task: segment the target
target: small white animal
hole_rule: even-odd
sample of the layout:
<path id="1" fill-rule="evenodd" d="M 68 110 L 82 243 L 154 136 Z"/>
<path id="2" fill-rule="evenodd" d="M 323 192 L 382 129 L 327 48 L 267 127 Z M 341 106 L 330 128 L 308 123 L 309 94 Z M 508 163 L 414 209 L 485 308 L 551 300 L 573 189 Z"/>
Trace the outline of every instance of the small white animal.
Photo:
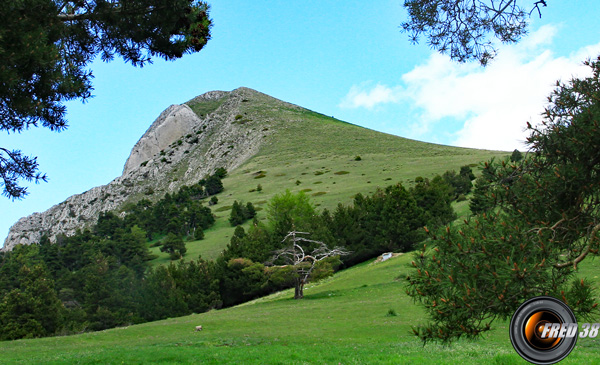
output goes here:
<path id="1" fill-rule="evenodd" d="M 196 326 L 195 329 L 196 333 L 198 331 L 200 331 L 202 330 L 202 326 L 200 325 L 198 326 Z"/>

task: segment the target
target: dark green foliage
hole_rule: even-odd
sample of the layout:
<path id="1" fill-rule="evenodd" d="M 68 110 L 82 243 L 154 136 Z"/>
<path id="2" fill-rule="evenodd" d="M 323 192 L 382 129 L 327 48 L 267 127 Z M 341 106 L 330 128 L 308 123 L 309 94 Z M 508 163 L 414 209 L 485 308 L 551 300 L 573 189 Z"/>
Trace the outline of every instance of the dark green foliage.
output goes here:
<path id="1" fill-rule="evenodd" d="M 101 212 L 94 230 L 94 232 L 97 236 L 105 238 L 109 238 L 113 237 L 118 229 L 124 227 L 124 223 L 122 219 L 121 219 L 112 212 Z"/>
<path id="2" fill-rule="evenodd" d="M 177 236 L 177 235 L 173 233 L 169 233 L 164 239 L 160 248 L 161 252 L 166 252 L 170 254 L 171 260 L 175 260 L 179 259 L 183 257 L 187 251 L 185 244 L 181 236 Z"/>
<path id="3" fill-rule="evenodd" d="M 30 338 L 47 336 L 53 334 L 60 328 L 64 309 L 54 289 L 54 283 L 45 269 L 43 264 L 37 264 L 32 266 L 24 265 L 19 271 L 14 288 L 3 295 L 3 299 L 0 303 L 0 340 L 9 340 L 21 338 Z"/>
<path id="4" fill-rule="evenodd" d="M 435 340 L 450 341 L 462 337 L 475 337 L 491 328 L 491 323 L 495 318 L 505 319 L 512 315 L 523 301 L 539 295 L 549 295 L 566 302 L 581 319 L 597 314 L 596 294 L 587 281 L 575 278 L 577 266 L 582 260 L 597 254 L 600 246 L 600 129 L 600 59 L 586 63 L 593 71 L 592 77 L 571 80 L 567 85 L 559 83 L 551 95 L 540 127 L 528 126 L 531 132 L 527 140 L 530 148 L 528 158 L 514 164 L 508 161 L 486 163 L 478 193 L 487 209 L 458 228 L 448 228 L 431 236 L 432 241 L 415 255 L 414 270 L 408 278 L 408 293 L 426 308 L 432 323 L 413 329 L 423 341 Z"/>
<path id="5" fill-rule="evenodd" d="M 205 183 L 204 186 L 207 194 L 210 195 L 214 195 L 219 193 L 223 191 L 223 185 L 220 178 L 219 177 L 215 175 L 211 175 L 211 176 L 207 178 Z"/>
<path id="6" fill-rule="evenodd" d="M 201 227 L 197 227 L 195 231 L 194 232 L 194 239 L 196 240 L 200 240 L 204 239 L 205 235 L 204 236 L 204 231 Z"/>
<path id="7" fill-rule="evenodd" d="M 221 167 L 220 167 L 216 169 L 213 175 L 221 179 L 225 178 L 227 175 L 227 171 L 225 168 Z"/>
<path id="8" fill-rule="evenodd" d="M 118 55 L 135 66 L 144 66 L 154 55 L 171 61 L 187 53 L 200 51 L 210 38 L 211 21 L 208 16 L 208 4 L 197 0 L 104 1 L 87 1 L 26 0 L 2 2 L 0 6 L 0 64 L 5 65 L 0 70 L 0 130 L 15 133 L 40 125 L 54 131 L 62 131 L 67 127 L 65 102 L 75 99 L 85 100 L 91 96 L 92 86 L 92 74 L 87 65 L 99 55 L 105 62 Z M 19 150 L 10 150 L 0 147 L 0 172 L 3 188 L 2 194 L 10 198 L 23 198 L 27 193 L 27 189 L 19 185 L 19 179 L 38 182 L 46 180 L 46 176 L 37 172 L 38 166 L 36 158 L 23 155 Z"/>
<path id="9" fill-rule="evenodd" d="M 443 54 L 447 54 L 453 59 L 459 62 L 475 59 L 485 66 L 490 59 L 494 58 L 496 51 L 494 37 L 504 43 L 514 43 L 519 41 L 521 37 L 527 33 L 528 17 L 536 8 L 541 17 L 540 5 L 547 6 L 545 1 L 531 2 L 531 9 L 527 9 L 519 5 L 517 1 L 500 2 L 489 0 L 476 1 L 454 0 L 405 0 L 404 4 L 410 19 L 402 24 L 403 30 L 409 34 L 411 42 L 417 43 L 420 37 L 425 37 L 431 47 Z"/>
<path id="10" fill-rule="evenodd" d="M 263 189 L 261 184 L 258 184 L 256 190 L 258 192 L 262 192 Z"/>
<path id="11" fill-rule="evenodd" d="M 233 258 L 227 261 L 221 259 L 216 263 L 219 268 L 220 286 L 220 291 L 224 306 L 230 306 L 247 301 L 268 293 L 267 278 L 264 265 L 245 258 Z"/>
<path id="12" fill-rule="evenodd" d="M 486 163 L 485 167 L 482 171 L 482 175 L 475 180 L 475 188 L 473 192 L 473 196 L 469 204 L 470 209 L 473 214 L 477 214 L 489 211 L 494 207 L 496 202 L 495 195 L 492 195 L 490 186 L 492 182 L 496 169 L 493 159 L 490 163 Z"/>
<path id="13" fill-rule="evenodd" d="M 215 196 L 211 197 L 211 198 L 209 202 L 209 205 L 216 205 L 218 202 L 218 198 Z"/>
<path id="14" fill-rule="evenodd" d="M 361 161 L 362 160 L 361 156 L 357 155 L 354 159 L 356 161 Z"/>
<path id="15" fill-rule="evenodd" d="M 219 308 L 221 304 L 218 281 L 214 264 L 203 260 L 200 258 L 196 261 L 192 260 L 188 262 L 180 261 L 176 264 L 171 263 L 167 266 L 160 266 L 150 271 L 142 284 L 139 306 L 140 314 L 147 320 L 157 320 L 172 317 L 204 312 L 213 308 Z"/>
<path id="16" fill-rule="evenodd" d="M 248 202 L 245 207 L 245 218 L 248 219 L 253 219 L 256 215 L 256 210 L 254 206 L 251 202 Z"/>
<path id="17" fill-rule="evenodd" d="M 213 265 L 199 261 L 170 267 L 166 274 L 159 269 L 148 272 L 148 261 L 155 257 L 148 250 L 147 239 L 168 233 L 162 242 L 161 250 L 168 252 L 175 260 L 185 254 L 185 245 L 180 237 L 193 234 L 196 239 L 201 239 L 204 231 L 214 223 L 214 217 L 209 208 L 202 206 L 201 200 L 207 196 L 202 184 L 183 187 L 175 194 L 167 194 L 155 204 L 145 199 L 123 207 L 123 219 L 114 212 L 102 212 L 95 226 L 69 237 L 58 235 L 54 245 L 44 235 L 38 245 L 25 246 L 19 245 L 10 252 L 0 254 L 0 339 L 12 339 L 26 337 L 36 337 L 92 330 L 99 330 L 171 316 L 204 311 L 220 305 L 218 280 Z M 171 293 L 166 291 L 172 283 L 176 289 Z M 34 274 L 29 274 L 22 270 L 31 270 Z M 146 307 L 146 299 L 151 306 Z"/>
<path id="18" fill-rule="evenodd" d="M 276 249 L 281 240 L 276 239 L 272 232 L 264 225 L 255 221 L 246 233 L 241 226 L 236 227 L 234 234 L 231 239 L 230 243 L 223 252 L 222 256 L 225 261 L 235 258 L 244 257 L 256 262 L 265 262 L 271 257 L 272 251 Z"/>
<path id="19" fill-rule="evenodd" d="M 232 226 L 237 226 L 243 223 L 249 219 L 253 219 L 256 215 L 256 211 L 254 207 L 250 201 L 244 207 L 243 203 L 239 203 L 236 199 L 233 204 L 231 210 L 229 221 Z"/>
<path id="20" fill-rule="evenodd" d="M 428 223 L 424 208 L 420 207 L 417 200 L 413 194 L 400 185 L 388 186 L 385 190 L 378 189 L 375 194 L 366 197 L 359 193 L 355 198 L 353 206 L 344 206 L 340 204 L 330 217 L 329 212 L 324 212 L 321 221 L 326 222 L 337 245 L 347 248 L 351 253 L 344 259 L 344 263 L 349 266 L 386 252 L 399 250 L 404 251 L 410 250 L 414 244 L 421 241 L 424 237 L 423 227 Z M 437 218 L 438 213 L 430 215 Z M 441 201 L 449 205 L 449 201 Z"/>
<path id="21" fill-rule="evenodd" d="M 452 186 L 448 184 L 446 179 L 439 176 L 434 177 L 431 181 L 427 179 L 420 179 L 410 191 L 418 206 L 423 209 L 423 214 L 427 227 L 436 227 L 442 225 L 447 224 L 456 219 L 456 215 L 451 206 L 451 203 L 455 195 L 455 191 Z"/>
<path id="22" fill-rule="evenodd" d="M 230 216 L 229 221 L 232 226 L 236 226 L 241 224 L 245 221 L 243 206 L 236 199 L 233 204 Z"/>
<path id="23" fill-rule="evenodd" d="M 452 199 L 454 200 L 458 195 L 462 194 L 466 195 L 470 192 L 472 188 L 471 177 L 473 175 L 471 171 L 464 171 L 464 174 L 457 174 L 454 170 L 450 170 L 445 172 L 442 176 L 443 180 L 450 186 L 454 189 L 454 191 Z"/>
<path id="24" fill-rule="evenodd" d="M 466 177 L 471 181 L 475 179 L 475 176 L 470 166 L 468 165 L 464 165 L 466 166 L 462 166 L 460 169 L 459 175 L 462 176 Z"/>
<path id="25" fill-rule="evenodd" d="M 523 155 L 522 154 L 519 150 L 515 149 L 511 155 L 510 160 L 512 162 L 518 162 L 522 160 L 523 159 Z"/>

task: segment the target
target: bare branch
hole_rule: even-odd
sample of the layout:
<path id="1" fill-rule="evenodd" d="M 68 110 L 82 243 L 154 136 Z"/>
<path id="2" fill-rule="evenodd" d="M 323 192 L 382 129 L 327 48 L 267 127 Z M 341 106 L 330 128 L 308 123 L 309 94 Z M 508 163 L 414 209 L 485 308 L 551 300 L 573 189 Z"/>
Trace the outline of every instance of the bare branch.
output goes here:
<path id="1" fill-rule="evenodd" d="M 593 228 L 589 236 L 588 235 L 589 240 L 588 244 L 581 254 L 578 257 L 571 261 L 553 265 L 557 268 L 562 268 L 567 267 L 571 265 L 576 269 L 578 263 L 582 261 L 589 253 L 591 250 L 593 243 L 597 238 L 596 234 L 597 234 L 600 229 L 600 223 Z"/>

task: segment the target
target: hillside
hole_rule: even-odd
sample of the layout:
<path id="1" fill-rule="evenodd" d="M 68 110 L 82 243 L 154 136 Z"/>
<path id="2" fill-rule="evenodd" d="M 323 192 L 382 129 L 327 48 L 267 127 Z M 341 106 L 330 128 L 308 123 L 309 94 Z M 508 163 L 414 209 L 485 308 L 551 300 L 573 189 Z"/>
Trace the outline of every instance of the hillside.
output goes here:
<path id="1" fill-rule="evenodd" d="M 330 364 L 379 363 L 428 363 L 433 364 L 448 363 L 491 363 L 504 364 L 525 363 L 512 348 L 507 331 L 507 322 L 496 322 L 495 329 L 479 341 L 460 341 L 450 346 L 430 345 L 423 347 L 421 342 L 410 334 L 410 326 L 425 321 L 423 313 L 404 292 L 402 279 L 409 270 L 411 253 L 380 263 L 368 262 L 340 272 L 330 278 L 307 287 L 304 300 L 294 301 L 292 291 L 285 291 L 235 307 L 194 315 L 104 331 L 73 336 L 0 342 L 0 363 L 7 363 L 200 363 L 220 364 L 225 363 L 326 363 Z M 563 364 L 596 363 L 600 352 L 595 339 L 581 339 Z M 599 268 L 586 261 L 579 269 L 582 275 L 598 283 Z M 203 325 L 202 332 L 193 332 L 196 325 Z"/>
<path id="2" fill-rule="evenodd" d="M 348 203 L 354 194 L 373 192 L 376 187 L 399 182 L 407 182 L 418 176 L 426 177 L 468 164 L 474 164 L 506 153 L 451 147 L 425 143 L 377 132 L 343 122 L 276 99 L 248 88 L 240 88 L 230 92 L 215 91 L 204 94 L 181 105 L 172 105 L 161 114 L 136 144 L 125 164 L 123 174 L 108 184 L 74 196 L 44 212 L 22 218 L 12 227 L 3 247 L 10 250 L 14 245 L 36 243 L 44 233 L 53 241 L 57 234 L 73 234 L 75 230 L 93 224 L 101 211 L 117 210 L 125 204 L 144 198 L 156 201 L 167 192 L 173 192 L 183 185 L 191 185 L 218 167 L 224 167 L 231 173 L 224 181 L 226 191 L 219 195 L 220 203 L 212 208 L 219 218 L 216 225 L 208 232 L 204 241 L 189 244 L 189 254 L 195 256 L 200 253 L 213 259 L 225 245 L 232 230 L 227 223 L 228 210 L 234 200 L 250 201 L 258 208 L 263 207 L 272 195 L 288 189 L 293 191 L 304 190 L 318 206 L 332 208 L 339 202 Z M 261 192 L 253 191 L 259 185 L 263 188 Z"/>

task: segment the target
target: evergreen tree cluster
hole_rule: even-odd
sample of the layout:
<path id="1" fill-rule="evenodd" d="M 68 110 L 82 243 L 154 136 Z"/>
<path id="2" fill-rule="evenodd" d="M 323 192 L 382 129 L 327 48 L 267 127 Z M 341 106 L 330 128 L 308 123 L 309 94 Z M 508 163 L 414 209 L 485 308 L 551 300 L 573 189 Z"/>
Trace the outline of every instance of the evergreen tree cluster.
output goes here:
<path id="1" fill-rule="evenodd" d="M 325 211 L 318 213 L 306 195 L 302 192 L 294 194 L 289 191 L 273 196 L 267 208 L 268 222 L 264 224 L 255 220 L 247 232 L 241 226 L 237 227 L 226 249 L 215 263 L 219 272 L 221 297 L 225 306 L 237 304 L 277 290 L 293 286 L 295 273 L 291 267 L 268 267 L 264 265 L 272 256 L 274 251 L 283 248 L 283 240 L 291 230 L 311 232 L 311 239 L 326 243 L 330 247 L 341 246 L 352 252 L 344 258 L 343 266 L 348 267 L 390 251 L 409 251 L 426 237 L 426 226 L 432 229 L 457 219 L 451 205 L 454 195 L 454 189 L 439 175 L 430 180 L 421 178 L 409 190 L 399 184 L 380 189 L 370 196 L 356 195 L 352 205 L 339 204 L 333 212 Z M 314 275 L 328 275 L 342 263 L 333 259 L 321 262 Z M 308 245 L 306 250 L 316 248 Z"/>
<path id="2" fill-rule="evenodd" d="M 183 186 L 174 194 L 167 193 L 162 199 L 153 204 L 148 199 L 143 199 L 134 204 L 129 205 L 124 208 L 125 215 L 124 225 L 128 227 L 137 225 L 146 231 L 150 240 L 157 236 L 171 233 L 180 237 L 190 236 L 195 238 L 203 236 L 202 231 L 214 224 L 214 217 L 208 207 L 203 206 L 203 199 L 219 193 L 223 190 L 223 185 L 221 180 L 225 175 L 224 169 L 218 169 L 215 173 L 191 186 Z M 102 221 L 106 219 L 101 215 L 98 225 L 102 230 L 106 224 Z M 114 220 L 112 216 L 108 221 Z M 113 216 L 113 213 L 105 213 Z"/>
<path id="3" fill-rule="evenodd" d="M 246 221 L 255 217 L 256 215 L 256 211 L 251 201 L 244 205 L 236 200 L 233 203 L 229 221 L 232 226 L 236 226 L 240 225 Z"/>
<path id="4" fill-rule="evenodd" d="M 371 196 L 357 195 L 350 206 L 339 205 L 333 212 L 325 211 L 319 213 L 304 193 L 294 194 L 288 191 L 273 197 L 266 208 L 268 221 L 264 224 L 255 219 L 247 232 L 241 226 L 237 226 L 229 244 L 220 257 L 212 263 L 202 260 L 180 261 L 151 269 L 148 263 L 153 257 L 148 248 L 148 241 L 166 236 L 157 244 L 175 260 L 186 254 L 184 236 L 197 238 L 197 233 L 214 223 L 214 218 L 207 207 L 203 207 L 201 201 L 208 196 L 209 186 L 223 186 L 217 173 L 193 186 L 185 187 L 155 203 L 143 200 L 126 208 L 123 217 L 113 212 L 102 213 L 96 225 L 70 237 L 59 236 L 53 245 L 45 236 L 38 245 L 21 246 L 0 255 L 0 340 L 46 336 L 98 330 L 195 313 L 236 304 L 279 290 L 293 286 L 299 273 L 293 267 L 279 263 L 268 264 L 275 250 L 283 248 L 285 236 L 292 230 L 308 232 L 316 245 L 319 240 L 330 247 L 343 246 L 353 251 L 344 264 L 350 266 L 388 251 L 409 251 L 426 236 L 423 226 L 434 227 L 451 221 L 456 217 L 451 207 L 453 189 L 440 175 L 430 179 L 420 179 L 409 190 L 400 184 L 381 189 Z M 332 257 L 319 262 L 310 275 L 312 280 L 329 275 L 341 265 L 339 258 Z M 256 213 L 251 204 L 243 204 L 236 201 L 231 212 L 237 211 L 244 220 Z M 314 249 L 309 242 L 306 248 L 309 252 Z"/>
<path id="5" fill-rule="evenodd" d="M 223 190 L 221 179 L 227 173 L 220 168 L 216 173 L 192 186 L 184 186 L 175 194 L 167 194 L 155 204 L 144 199 L 125 208 L 123 217 L 114 212 L 102 212 L 94 226 L 69 237 L 60 234 L 53 245 L 45 235 L 38 244 L 27 246 L 19 245 L 9 252 L 0 253 L 0 340 L 36 337 L 99 330 L 207 310 L 221 305 L 218 282 L 214 277 L 214 265 L 200 259 L 150 270 L 147 262 L 156 257 L 149 251 L 148 240 L 165 235 L 161 250 L 170 254 L 172 259 L 178 259 L 185 254 L 184 236 L 203 236 L 203 230 L 211 226 L 215 219 L 209 208 L 202 205 L 202 199 Z"/>

